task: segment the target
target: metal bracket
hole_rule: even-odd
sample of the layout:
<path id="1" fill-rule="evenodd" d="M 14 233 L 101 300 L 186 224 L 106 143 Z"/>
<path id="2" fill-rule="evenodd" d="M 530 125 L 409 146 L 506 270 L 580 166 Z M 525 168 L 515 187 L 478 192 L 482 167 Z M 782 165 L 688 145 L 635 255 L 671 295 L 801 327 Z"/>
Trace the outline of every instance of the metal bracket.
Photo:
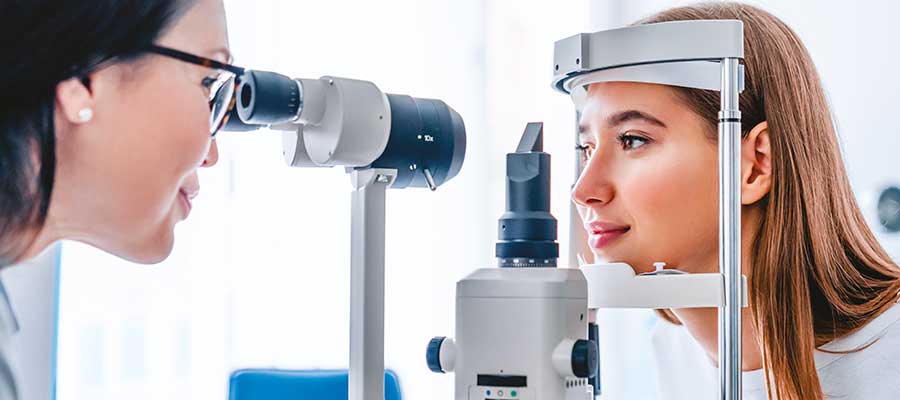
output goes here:
<path id="1" fill-rule="evenodd" d="M 391 169 L 360 169 L 350 171 L 353 188 L 351 204 L 352 211 L 351 224 L 351 274 L 350 325 L 349 400 L 375 400 L 384 398 L 384 322 L 385 204 L 386 190 L 396 177 L 398 171 Z"/>

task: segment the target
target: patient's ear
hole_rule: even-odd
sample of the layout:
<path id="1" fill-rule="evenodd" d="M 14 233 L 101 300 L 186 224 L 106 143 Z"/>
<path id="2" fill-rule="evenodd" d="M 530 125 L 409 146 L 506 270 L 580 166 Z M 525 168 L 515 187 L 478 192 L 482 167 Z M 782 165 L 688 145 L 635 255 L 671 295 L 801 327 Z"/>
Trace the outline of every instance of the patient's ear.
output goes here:
<path id="1" fill-rule="evenodd" d="M 747 205 L 755 203 L 764 197 L 771 191 L 772 183 L 772 167 L 771 148 L 767 123 L 763 121 L 754 127 L 742 141 L 741 160 L 741 205 Z"/>

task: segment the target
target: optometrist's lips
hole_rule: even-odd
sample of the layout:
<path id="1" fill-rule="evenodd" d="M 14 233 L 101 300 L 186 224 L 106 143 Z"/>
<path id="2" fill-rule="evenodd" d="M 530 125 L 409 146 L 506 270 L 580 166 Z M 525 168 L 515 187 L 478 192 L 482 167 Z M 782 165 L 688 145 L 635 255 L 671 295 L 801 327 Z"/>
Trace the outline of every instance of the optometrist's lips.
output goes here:
<path id="1" fill-rule="evenodd" d="M 625 234 L 630 231 L 630 226 L 615 224 L 610 222 L 600 221 L 590 221 L 584 224 L 589 236 L 589 243 L 592 248 L 597 249 L 602 249 L 621 237 Z"/>
<path id="2" fill-rule="evenodd" d="M 192 208 L 192 201 L 199 193 L 199 187 L 181 187 L 177 196 L 184 210 L 183 219 L 187 218 Z"/>

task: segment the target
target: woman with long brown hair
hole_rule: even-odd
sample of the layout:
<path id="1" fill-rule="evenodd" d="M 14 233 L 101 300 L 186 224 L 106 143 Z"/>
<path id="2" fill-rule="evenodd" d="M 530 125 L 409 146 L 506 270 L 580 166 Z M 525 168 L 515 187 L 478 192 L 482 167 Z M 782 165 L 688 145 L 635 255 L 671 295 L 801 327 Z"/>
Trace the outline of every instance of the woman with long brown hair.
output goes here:
<path id="1" fill-rule="evenodd" d="M 866 224 L 850 188 L 827 98 L 808 52 L 794 32 L 779 19 L 758 8 L 736 3 L 711 3 L 670 9 L 638 22 L 642 24 L 681 20 L 736 19 L 744 22 L 745 54 L 745 89 L 739 97 L 742 116 L 741 190 L 742 210 L 742 270 L 748 277 L 750 307 L 743 312 L 743 383 L 745 399 L 883 399 L 900 397 L 900 269 L 882 248 Z M 592 84 L 581 116 L 581 138 L 586 167 L 572 194 L 590 235 L 591 248 L 597 261 L 626 261 L 639 272 L 651 271 L 653 261 L 666 261 L 669 266 L 694 273 L 718 271 L 717 176 L 717 130 L 718 92 L 642 83 L 610 82 Z M 717 309 L 675 309 L 659 311 L 665 320 L 655 329 L 653 342 L 659 368 L 660 398 L 714 398 L 717 388 Z"/>

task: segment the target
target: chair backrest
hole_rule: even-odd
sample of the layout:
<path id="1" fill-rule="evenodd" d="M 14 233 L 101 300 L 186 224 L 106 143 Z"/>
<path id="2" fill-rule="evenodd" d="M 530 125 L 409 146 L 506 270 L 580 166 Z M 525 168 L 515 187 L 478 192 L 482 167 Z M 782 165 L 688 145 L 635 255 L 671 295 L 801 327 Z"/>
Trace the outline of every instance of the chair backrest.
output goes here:
<path id="1" fill-rule="evenodd" d="M 266 369 L 243 369 L 234 371 L 231 375 L 229 385 L 229 400 L 303 400 L 307 399 L 324 400 L 348 400 L 348 370 L 288 370 Z M 401 400 L 401 393 L 397 374 L 390 370 L 385 370 L 385 400 Z"/>

